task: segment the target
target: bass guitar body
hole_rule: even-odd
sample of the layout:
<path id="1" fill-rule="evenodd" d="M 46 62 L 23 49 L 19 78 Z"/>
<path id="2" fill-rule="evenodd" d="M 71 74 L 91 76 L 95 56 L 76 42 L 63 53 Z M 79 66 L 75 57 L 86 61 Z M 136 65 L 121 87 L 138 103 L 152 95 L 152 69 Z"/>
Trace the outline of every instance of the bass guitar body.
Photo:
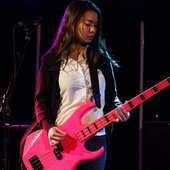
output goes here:
<path id="1" fill-rule="evenodd" d="M 81 124 L 81 118 L 86 112 L 88 110 L 93 107 L 95 107 L 95 104 L 91 102 L 88 103 L 80 107 L 67 122 L 63 124 L 60 128 L 61 129 L 67 132 L 66 136 L 58 146 L 54 147 L 50 146 L 46 131 L 42 130 L 38 130 L 30 134 L 27 138 L 24 146 L 23 157 L 22 157 L 25 167 L 29 170 L 74 170 L 81 161 L 91 160 L 96 158 L 100 156 L 104 151 L 103 147 L 96 151 L 90 151 L 86 150 L 85 145 L 84 147 L 86 141 L 84 135 L 86 135 L 81 133 L 82 132 L 76 133 L 81 129 L 85 127 Z"/>

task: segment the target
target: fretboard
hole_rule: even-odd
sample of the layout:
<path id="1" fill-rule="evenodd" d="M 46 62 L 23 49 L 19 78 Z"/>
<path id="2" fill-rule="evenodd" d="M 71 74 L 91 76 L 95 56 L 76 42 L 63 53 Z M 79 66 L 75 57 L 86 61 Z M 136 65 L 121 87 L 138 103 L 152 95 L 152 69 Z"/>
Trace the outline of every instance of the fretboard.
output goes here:
<path id="1" fill-rule="evenodd" d="M 103 128 L 105 127 L 112 122 L 116 121 L 117 117 L 116 113 L 117 109 L 118 108 L 116 108 L 95 121 L 79 131 L 75 134 L 76 138 L 80 141 L 82 141 L 89 138 L 93 136 L 99 131 Z M 123 104 L 122 105 L 121 107 L 127 112 L 128 112 L 139 105 L 146 101 L 146 100 L 150 98 L 167 87 L 170 86 L 170 77 L 168 77 L 150 88 L 146 90 L 130 100 Z"/>

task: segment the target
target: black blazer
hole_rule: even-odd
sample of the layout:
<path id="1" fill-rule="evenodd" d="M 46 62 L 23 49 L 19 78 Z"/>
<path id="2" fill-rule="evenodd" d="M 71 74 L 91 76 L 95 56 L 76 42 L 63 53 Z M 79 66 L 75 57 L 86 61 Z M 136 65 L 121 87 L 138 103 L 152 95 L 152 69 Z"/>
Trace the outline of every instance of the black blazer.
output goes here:
<path id="1" fill-rule="evenodd" d="M 61 62 L 58 62 L 55 67 L 56 68 L 52 68 L 52 66 L 55 62 L 53 57 L 49 56 L 47 56 L 43 58 L 40 68 L 38 76 L 38 80 L 36 89 L 35 98 L 35 112 L 37 121 L 40 122 L 44 119 L 46 119 L 50 124 L 54 124 L 57 115 L 56 114 L 59 107 L 60 101 L 60 91 L 58 81 L 60 66 Z M 122 104 L 117 95 L 116 83 L 114 73 L 113 66 L 109 60 L 103 56 L 102 56 L 99 61 L 95 69 L 100 68 L 105 78 L 106 84 L 105 99 L 105 103 L 104 112 L 105 114 L 117 107 L 118 105 Z M 109 128 L 109 134 L 111 130 L 111 128 Z"/>

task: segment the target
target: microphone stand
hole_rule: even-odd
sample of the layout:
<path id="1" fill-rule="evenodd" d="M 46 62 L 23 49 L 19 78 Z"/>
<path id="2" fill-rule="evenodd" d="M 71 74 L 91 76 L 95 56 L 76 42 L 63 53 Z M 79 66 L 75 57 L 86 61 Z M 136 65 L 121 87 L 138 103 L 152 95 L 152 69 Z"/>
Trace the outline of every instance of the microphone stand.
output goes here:
<path id="1" fill-rule="evenodd" d="M 21 60 L 20 60 L 15 74 L 15 70 L 14 73 L 12 75 L 7 89 L 3 96 L 0 99 L 1 99 L 0 104 L 0 115 L 2 112 L 2 116 L 3 118 L 2 123 L 4 135 L 4 144 L 3 159 L 2 159 L 4 163 L 4 169 L 0 169 L 3 170 L 10 170 L 10 164 L 9 159 L 10 161 L 9 152 L 9 135 L 10 117 L 10 112 L 11 114 L 10 108 L 8 103 L 10 100 L 11 94 L 15 84 L 17 74 L 18 74 L 20 67 L 24 59 L 27 48 L 31 38 L 31 34 L 33 30 L 33 28 L 25 28 L 25 42 L 24 49 L 21 55 Z"/>

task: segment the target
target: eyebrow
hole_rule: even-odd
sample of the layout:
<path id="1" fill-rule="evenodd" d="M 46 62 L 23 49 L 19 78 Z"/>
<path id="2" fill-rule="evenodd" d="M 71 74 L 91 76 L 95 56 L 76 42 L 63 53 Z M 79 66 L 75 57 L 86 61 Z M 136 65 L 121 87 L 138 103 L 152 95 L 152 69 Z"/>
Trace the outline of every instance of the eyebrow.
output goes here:
<path id="1" fill-rule="evenodd" d="M 94 20 L 88 19 L 83 20 L 85 21 L 89 21 L 87 22 L 98 24 L 98 21 L 94 22 L 92 21 Z"/>

